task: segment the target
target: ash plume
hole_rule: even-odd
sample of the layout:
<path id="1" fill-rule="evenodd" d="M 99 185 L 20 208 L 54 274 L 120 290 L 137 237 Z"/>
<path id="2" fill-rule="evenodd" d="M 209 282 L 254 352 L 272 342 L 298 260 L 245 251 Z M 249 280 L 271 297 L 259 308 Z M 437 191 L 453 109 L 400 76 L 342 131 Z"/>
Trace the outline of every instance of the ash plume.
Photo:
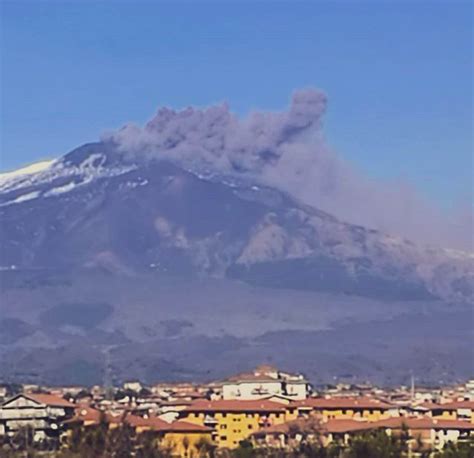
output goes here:
<path id="1" fill-rule="evenodd" d="M 344 160 L 328 146 L 323 134 L 322 121 L 327 105 L 326 94 L 314 89 L 306 89 L 293 92 L 288 110 L 283 112 L 253 112 L 243 118 L 236 116 L 226 103 L 202 109 L 191 107 L 181 110 L 162 108 L 143 128 L 130 123 L 119 130 L 105 135 L 105 139 L 114 141 L 128 159 L 172 159 L 189 168 L 247 177 L 288 192 L 303 201 L 349 222 L 366 226 L 402 236 L 417 242 L 472 251 L 473 218 L 472 205 L 450 211 L 443 211 L 425 199 L 411 185 L 371 179 Z"/>

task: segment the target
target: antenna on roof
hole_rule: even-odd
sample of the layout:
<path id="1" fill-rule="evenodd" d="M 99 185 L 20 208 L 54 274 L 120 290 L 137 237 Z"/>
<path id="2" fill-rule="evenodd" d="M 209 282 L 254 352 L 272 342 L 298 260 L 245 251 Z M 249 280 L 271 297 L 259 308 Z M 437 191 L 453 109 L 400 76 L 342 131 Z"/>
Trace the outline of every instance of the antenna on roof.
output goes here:
<path id="1" fill-rule="evenodd" d="M 411 391 L 410 389 L 411 395 L 411 400 L 414 401 L 415 399 L 415 379 L 412 371 L 411 376 Z"/>

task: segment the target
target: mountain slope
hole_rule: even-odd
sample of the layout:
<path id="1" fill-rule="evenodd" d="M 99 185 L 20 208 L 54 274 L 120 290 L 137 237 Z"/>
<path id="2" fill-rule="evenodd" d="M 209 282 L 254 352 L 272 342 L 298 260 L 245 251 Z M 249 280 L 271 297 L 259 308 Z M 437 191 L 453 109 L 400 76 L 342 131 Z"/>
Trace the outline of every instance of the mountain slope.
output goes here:
<path id="1" fill-rule="evenodd" d="M 420 248 L 405 240 L 339 221 L 334 217 L 298 202 L 280 191 L 257 184 L 188 171 L 168 161 L 124 162 L 111 144 L 97 143 L 78 148 L 42 172 L 3 183 L 0 196 L 1 240 L 1 264 L 4 268 L 77 268 L 103 266 L 123 272 L 163 272 L 181 275 L 204 275 L 237 279 L 266 286 L 331 291 L 368 296 L 412 299 L 436 297 L 452 301 L 471 301 L 473 288 L 473 257 L 467 254 L 431 248 Z"/>
<path id="2" fill-rule="evenodd" d="M 201 167 L 186 168 L 169 160 L 130 160 L 111 143 L 94 143 L 80 147 L 36 173 L 10 176 L 0 182 L 0 360 L 4 376 L 17 380 L 46 381 L 52 383 L 97 383 L 110 370 L 117 381 L 136 376 L 152 382 L 157 379 L 191 379 L 215 377 L 265 361 L 273 361 L 288 369 L 306 367 L 310 376 L 321 381 L 334 377 L 399 382 L 416 367 L 422 367 L 427 380 L 452 380 L 473 370 L 468 348 L 473 336 L 466 317 L 472 316 L 473 256 L 466 253 L 417 246 L 409 241 L 349 223 L 302 203 L 287 194 L 253 180 L 220 175 Z M 452 333 L 443 328 L 444 323 L 452 323 Z"/>

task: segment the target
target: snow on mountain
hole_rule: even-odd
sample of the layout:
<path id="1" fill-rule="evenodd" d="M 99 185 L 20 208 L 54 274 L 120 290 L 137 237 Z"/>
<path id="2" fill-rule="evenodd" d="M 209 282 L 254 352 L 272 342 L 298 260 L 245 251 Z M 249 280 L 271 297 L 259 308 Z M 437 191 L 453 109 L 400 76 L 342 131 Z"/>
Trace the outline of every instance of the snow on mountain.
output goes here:
<path id="1" fill-rule="evenodd" d="M 109 144 L 99 143 L 83 146 L 36 172 L 11 177 L 0 185 L 0 216 L 4 222 L 2 228 L 2 264 L 29 268 L 95 265 L 106 259 L 122 270 L 146 270 L 151 265 L 160 267 L 159 271 L 233 278 L 272 287 L 337 291 L 359 295 L 417 298 L 434 296 L 453 301 L 472 301 L 474 281 L 473 255 L 431 247 L 421 247 L 401 238 L 341 221 L 326 213 L 305 205 L 283 192 L 250 180 L 213 174 L 211 170 L 189 170 L 168 161 L 126 162 Z"/>
<path id="2" fill-rule="evenodd" d="M 107 161 L 107 154 L 96 152 L 85 157 L 82 161 L 72 161 L 65 157 L 52 161 L 46 161 L 31 165 L 25 168 L 0 175 L 0 206 L 5 206 L 41 197 L 50 197 L 69 192 L 80 186 L 83 186 L 98 178 L 115 176 L 132 170 L 133 166 L 108 166 Z"/>
<path id="3" fill-rule="evenodd" d="M 351 372 L 362 377 L 400 377 L 415 367 L 432 380 L 469 372 L 467 359 L 474 286 L 474 255 L 460 251 L 417 245 L 404 238 L 340 220 L 328 213 L 303 203 L 287 193 L 247 177 L 227 175 L 205 167 L 178 164 L 169 160 L 128 160 L 111 145 L 103 142 L 85 145 L 29 174 L 14 174 L 0 181 L 0 274 L 2 313 L 0 320 L 0 354 L 5 374 L 14 378 L 18 373 L 33 372 L 43 380 L 62 383 L 72 374 L 93 374 L 83 383 L 95 383 L 101 378 L 103 349 L 114 345 L 113 363 L 116 379 L 123 377 L 163 378 L 166 369 L 170 378 L 185 377 L 180 366 L 201 375 L 204 360 L 215 377 L 229 365 L 257 363 L 273 358 L 284 366 L 298 363 L 311 369 L 315 375 Z M 169 324 L 184 324 L 176 333 L 170 333 Z M 169 369 L 167 359 L 180 364 Z M 164 370 L 156 361 L 165 361 Z"/>
<path id="4" fill-rule="evenodd" d="M 30 164 L 24 167 L 19 168 L 11 171 L 5 172 L 0 173 L 0 185 L 4 185 L 6 183 L 25 176 L 26 175 L 30 175 L 38 173 L 50 167 L 54 162 L 54 160 L 46 160 Z"/>

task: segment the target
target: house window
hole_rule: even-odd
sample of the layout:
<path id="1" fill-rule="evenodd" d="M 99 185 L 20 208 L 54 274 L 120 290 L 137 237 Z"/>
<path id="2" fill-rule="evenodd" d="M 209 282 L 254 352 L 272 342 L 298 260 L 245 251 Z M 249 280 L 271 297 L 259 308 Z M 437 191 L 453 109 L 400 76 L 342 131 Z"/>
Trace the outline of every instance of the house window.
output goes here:
<path id="1" fill-rule="evenodd" d="M 220 429 L 227 429 L 227 425 L 226 424 L 222 424 L 221 426 L 220 424 Z"/>
<path id="2" fill-rule="evenodd" d="M 226 441 L 227 440 L 227 436 L 220 436 L 220 440 L 222 441 Z"/>
<path id="3" fill-rule="evenodd" d="M 253 427 L 253 425 L 249 424 L 248 427 L 248 429 L 252 429 Z"/>

